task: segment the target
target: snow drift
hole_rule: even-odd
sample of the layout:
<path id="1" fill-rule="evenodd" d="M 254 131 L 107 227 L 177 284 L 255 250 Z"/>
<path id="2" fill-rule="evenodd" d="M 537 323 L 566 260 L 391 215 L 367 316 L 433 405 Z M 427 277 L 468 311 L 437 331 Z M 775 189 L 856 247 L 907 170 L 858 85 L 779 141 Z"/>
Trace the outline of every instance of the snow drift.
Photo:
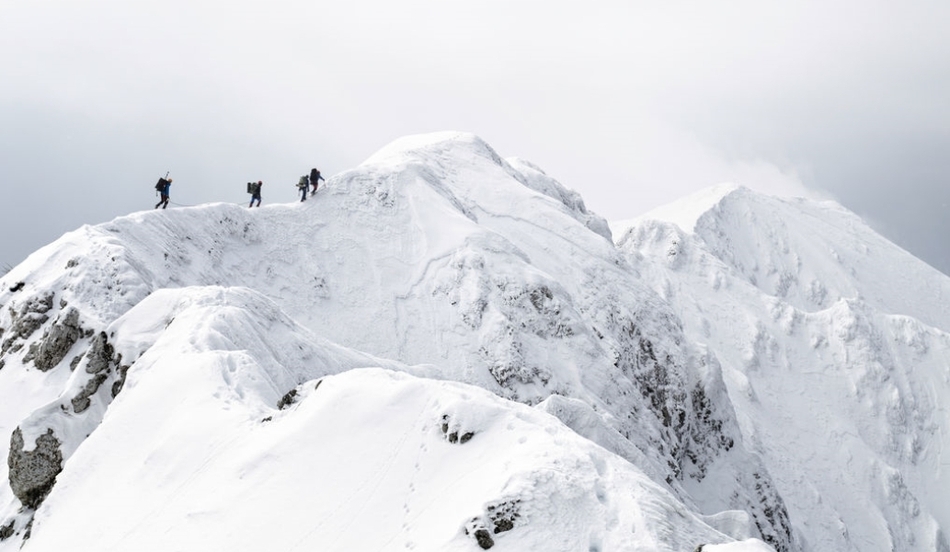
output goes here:
<path id="1" fill-rule="evenodd" d="M 857 219 L 840 209 L 806 202 L 776 204 L 742 190 L 713 193 L 717 203 L 694 209 L 696 225 L 686 230 L 653 220 L 636 225 L 615 247 L 607 222 L 587 210 L 580 196 L 521 159 L 506 160 L 471 134 L 442 133 L 398 140 L 352 170 L 335 176 L 308 202 L 249 209 L 223 204 L 136 214 L 80 229 L 41 249 L 0 280 L 0 432 L 9 467 L 0 490 L 0 550 L 116 549 L 553 550 L 751 550 L 875 549 L 912 543 L 941 551 L 945 521 L 936 498 L 944 482 L 935 468 L 948 352 L 942 308 L 873 276 L 878 262 L 904 262 L 874 233 L 857 236 L 869 252 L 852 257 Z M 839 457 L 805 434 L 809 424 L 840 425 Z M 811 405 L 805 387 L 817 354 L 829 387 Z M 820 471 L 870 451 L 856 476 L 832 477 Z M 908 283 L 930 292 L 948 290 L 946 281 L 920 271 Z M 929 380 L 891 365 L 923 361 Z M 880 356 L 882 335 L 902 342 Z M 877 508 L 864 516 L 862 500 Z"/>
<path id="2" fill-rule="evenodd" d="M 947 405 L 950 400 L 950 279 L 884 239 L 839 205 L 768 197 L 735 187 L 683 200 L 684 207 L 642 217 L 619 241 L 640 274 L 680 312 L 687 336 L 708 344 L 726 368 L 723 375 L 738 412 L 745 438 L 765 460 L 789 509 L 790 517 L 812 530 L 803 532 L 803 544 L 813 550 L 947 550 L 950 485 L 940 460 L 947 445 Z M 690 212 L 685 228 L 667 220 L 675 212 Z"/>

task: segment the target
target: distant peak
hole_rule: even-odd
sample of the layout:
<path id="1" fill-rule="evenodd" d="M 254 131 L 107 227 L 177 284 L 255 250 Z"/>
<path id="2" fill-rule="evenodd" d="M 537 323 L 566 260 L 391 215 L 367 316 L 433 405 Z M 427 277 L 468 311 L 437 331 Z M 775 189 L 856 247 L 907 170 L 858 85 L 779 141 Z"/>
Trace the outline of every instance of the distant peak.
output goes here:
<path id="1" fill-rule="evenodd" d="M 411 135 L 396 139 L 379 150 L 367 159 L 362 165 L 375 164 L 384 164 L 404 161 L 415 154 L 461 149 L 474 150 L 490 158 L 500 161 L 500 157 L 483 139 L 472 133 L 456 131 L 443 131 L 423 134 Z"/>
<path id="2" fill-rule="evenodd" d="M 648 220 L 654 220 L 672 223 L 680 227 L 683 231 L 691 233 L 700 217 L 720 203 L 727 197 L 737 194 L 755 194 L 750 190 L 743 186 L 732 183 L 722 183 L 698 191 L 685 197 L 654 209 L 631 220 L 612 223 L 615 235 L 621 236 L 626 229 Z"/>

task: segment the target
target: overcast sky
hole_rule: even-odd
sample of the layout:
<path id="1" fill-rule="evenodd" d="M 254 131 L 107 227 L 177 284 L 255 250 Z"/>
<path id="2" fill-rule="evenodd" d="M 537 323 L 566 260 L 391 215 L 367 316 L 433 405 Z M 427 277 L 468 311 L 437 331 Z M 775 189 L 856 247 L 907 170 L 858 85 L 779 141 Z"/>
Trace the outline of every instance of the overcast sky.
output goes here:
<path id="1" fill-rule="evenodd" d="M 212 201 L 246 202 L 245 182 L 262 179 L 264 203 L 293 201 L 297 177 L 316 165 L 327 176 L 354 167 L 385 144 L 403 135 L 442 130 L 473 131 L 503 155 L 526 158 L 584 196 L 589 208 L 612 220 L 626 219 L 704 187 L 729 181 L 765 191 L 789 193 L 806 187 L 830 194 L 895 242 L 950 274 L 950 8 L 948 0 L 684 1 L 354 0 L 349 2 L 161 0 L 0 0 L 0 176 L 2 183 L 0 265 L 13 265 L 68 230 L 155 205 L 153 183 L 168 170 L 174 179 L 172 202 L 188 205 Z"/>

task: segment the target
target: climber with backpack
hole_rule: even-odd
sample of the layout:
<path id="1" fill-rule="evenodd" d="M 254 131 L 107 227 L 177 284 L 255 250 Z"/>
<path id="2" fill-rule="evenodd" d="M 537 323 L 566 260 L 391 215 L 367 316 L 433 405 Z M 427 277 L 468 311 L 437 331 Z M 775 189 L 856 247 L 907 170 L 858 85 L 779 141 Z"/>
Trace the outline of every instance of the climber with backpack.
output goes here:
<path id="1" fill-rule="evenodd" d="M 319 169 L 313 168 L 310 173 L 309 180 L 313 187 L 311 194 L 312 195 L 316 193 L 318 186 L 318 180 L 325 180 L 321 175 Z"/>
<path id="2" fill-rule="evenodd" d="M 167 172 L 165 177 L 160 178 L 155 186 L 156 191 L 160 194 L 160 201 L 155 205 L 156 210 L 161 205 L 163 209 L 167 208 L 170 196 L 170 186 L 173 180 L 169 178 Z"/>
<path id="3" fill-rule="evenodd" d="M 249 182 L 247 185 L 247 189 L 248 193 L 252 194 L 251 199 L 249 205 L 249 209 L 253 206 L 255 199 L 257 202 L 257 207 L 260 207 L 261 201 L 261 194 L 262 180 L 257 182 Z"/>
<path id="4" fill-rule="evenodd" d="M 306 201 L 307 197 L 307 193 L 309 188 L 309 182 L 307 174 L 300 177 L 297 187 L 301 191 L 302 195 L 301 202 Z"/>

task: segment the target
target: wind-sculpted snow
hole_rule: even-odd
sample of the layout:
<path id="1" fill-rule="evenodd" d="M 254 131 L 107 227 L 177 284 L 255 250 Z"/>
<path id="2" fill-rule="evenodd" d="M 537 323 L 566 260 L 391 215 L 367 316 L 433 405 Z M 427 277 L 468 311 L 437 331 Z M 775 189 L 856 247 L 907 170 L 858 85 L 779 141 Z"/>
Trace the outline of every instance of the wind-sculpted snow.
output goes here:
<path id="1" fill-rule="evenodd" d="M 697 215 L 693 227 L 681 228 L 701 242 L 703 250 L 725 264 L 735 274 L 758 288 L 767 295 L 779 298 L 801 310 L 809 312 L 826 309 L 841 298 L 859 298 L 883 312 L 910 315 L 930 325 L 944 324 L 950 312 L 950 279 L 871 230 L 859 217 L 832 201 L 818 202 L 801 199 L 785 199 L 758 194 L 746 188 L 734 188 Z M 699 211 L 699 205 L 719 194 L 700 193 L 696 199 L 683 199 L 684 209 Z M 664 208 L 663 212 L 676 211 L 675 205 Z M 639 226 L 637 233 L 642 233 L 645 227 Z M 720 194 L 729 188 L 717 188 Z"/>
<path id="2" fill-rule="evenodd" d="M 251 393 L 275 404 L 280 395 L 305 380 L 359 366 L 390 366 L 394 363 L 351 352 L 316 338 L 284 315 L 278 307 L 252 290 L 241 288 L 211 288 L 163 289 L 152 294 L 93 338 L 56 399 L 44 405 L 33 405 L 35 411 L 17 424 L 10 456 L 10 489 L 28 509 L 35 509 L 51 490 L 60 471 L 89 435 L 97 430 L 115 398 L 135 381 L 126 381 L 131 369 L 145 370 L 156 363 L 201 365 L 201 357 L 225 358 L 229 372 L 221 373 L 238 394 Z M 30 510 L 16 510 L 8 507 L 0 516 L 14 520 L 14 529 L 28 531 Z M 55 442 L 47 456 L 56 455 L 56 463 L 33 461 L 33 444 L 41 442 Z"/>
<path id="3" fill-rule="evenodd" d="M 639 277 L 639 259 L 628 260 L 612 242 L 604 220 L 587 211 L 580 197 L 525 161 L 506 161 L 474 135 L 447 133 L 399 140 L 358 167 L 330 179 L 308 202 L 249 209 L 223 204 L 136 213 L 102 225 L 83 227 L 33 255 L 0 279 L 0 432 L 23 436 L 2 450 L 11 459 L 25 459 L 43 434 L 56 439 L 61 468 L 13 470 L 0 488 L 0 528 L 11 527 L 6 542 L 17 547 L 29 533 L 26 550 L 82 531 L 63 510 L 79 514 L 82 497 L 113 495 L 130 527 L 99 534 L 136 535 L 120 547 L 157 535 L 145 520 L 161 518 L 166 507 L 176 522 L 222 529 L 215 517 L 253 524 L 242 516 L 264 516 L 253 505 L 255 496 L 270 504 L 265 511 L 291 516 L 295 542 L 312 543 L 307 530 L 318 536 L 354 532 L 371 541 L 379 535 L 332 510 L 351 508 L 344 484 L 332 500 L 314 502 L 326 512 L 303 521 L 251 484 L 223 492 L 234 513 L 180 500 L 173 488 L 215 481 L 217 450 L 276 469 L 284 461 L 265 450 L 290 450 L 315 421 L 274 433 L 273 441 L 253 438 L 293 414 L 321 393 L 300 385 L 362 366 L 412 372 L 423 394 L 451 393 L 446 379 L 477 386 L 494 394 L 499 419 L 523 411 L 514 401 L 560 417 L 574 431 L 565 458 L 594 446 L 580 437 L 604 447 L 650 483 L 644 494 L 625 494 L 649 525 L 636 535 L 657 535 L 647 549 L 687 549 L 703 543 L 692 538 L 730 539 L 693 524 L 689 510 L 730 537 L 760 538 L 783 552 L 801 550 L 785 496 L 772 480 L 769 467 L 750 451 L 728 393 L 722 370 L 734 370 L 716 351 L 697 344 L 686 330 L 691 325 Z M 572 535 L 563 550 L 602 551 L 641 546 L 655 537 L 625 537 L 635 519 L 616 515 L 597 497 L 620 494 L 633 479 L 606 480 L 600 493 L 587 463 L 578 465 L 580 483 L 529 455 L 524 467 L 506 474 L 540 494 L 467 495 L 446 510 L 444 546 L 482 546 L 551 541 L 545 535 Z M 335 436 L 336 468 L 373 449 L 366 444 L 418 426 L 399 408 L 354 407 L 353 416 L 379 416 L 382 436 L 368 422 L 334 424 L 349 429 Z M 431 412 L 427 436 L 460 450 L 479 450 L 480 437 L 490 432 L 460 411 Z M 338 475 L 356 482 L 386 477 L 389 463 Z M 556 495 L 555 504 L 578 504 L 579 510 L 535 513 L 544 493 Z M 153 485 L 153 497 L 131 506 L 132 488 Z M 118 457 L 101 470 L 92 466 L 111 453 Z M 398 470 L 392 477 L 404 484 L 412 473 Z M 308 459 L 326 450 L 307 443 Z M 13 491 L 38 480 L 35 492 Z M 391 487 L 387 493 L 405 493 L 408 487 Z"/>
<path id="4" fill-rule="evenodd" d="M 185 359 L 158 363 L 130 374 L 130 387 L 111 408 L 110 417 L 68 464 L 56 491 L 39 510 L 26 551 L 71 549 L 92 541 L 109 550 L 195 549 L 238 550 L 551 550 L 690 550 L 698 543 L 721 543 L 729 539 L 706 526 L 676 499 L 624 461 L 577 436 L 550 416 L 497 398 L 477 388 L 416 378 L 380 369 L 356 370 L 301 384 L 296 404 L 277 411 L 265 386 L 238 383 L 242 375 L 261 374 L 222 355 L 212 360 Z M 474 435 L 464 443 L 447 440 L 442 429 L 446 419 Z M 95 494 L 98 508 L 88 508 L 85 500 Z M 122 456 L 110 453 L 121 442 Z"/>
<path id="5" fill-rule="evenodd" d="M 433 376 L 434 367 L 410 367 L 353 352 L 315 337 L 284 315 L 277 306 L 249 289 L 212 287 L 157 291 L 108 327 L 113 356 L 133 359 L 119 395 L 98 397 L 97 427 L 85 440 L 61 443 L 62 470 L 35 512 L 7 510 L 8 543 L 20 547 L 10 536 L 31 533 L 22 550 L 106 549 L 339 550 L 543 550 L 618 550 L 641 549 L 677 551 L 732 540 L 713 529 L 669 492 L 623 459 L 586 440 L 540 410 L 514 404 L 475 387 L 412 376 L 405 372 Z M 49 431 L 74 439 L 90 429 L 91 412 L 61 415 L 62 409 L 49 408 L 22 425 L 24 436 Z"/>
<path id="6" fill-rule="evenodd" d="M 746 439 L 765 460 L 808 550 L 946 551 L 950 511 L 946 498 L 950 493 L 942 451 L 949 447 L 947 408 L 950 395 L 950 316 L 945 296 L 950 280 L 877 236 L 852 215 L 833 205 L 781 200 L 738 189 L 698 217 L 694 234 L 666 222 L 643 219 L 620 242 L 641 275 L 680 312 L 688 337 L 707 343 L 719 360 Z"/>
<path id="7" fill-rule="evenodd" d="M 405 189 L 418 225 L 429 232 L 438 226 L 444 230 L 432 242 L 465 232 L 465 240 L 456 240 L 450 258 L 429 263 L 418 284 L 406 293 L 396 325 L 412 321 L 402 332 L 413 344 L 399 348 L 413 356 L 396 356 L 410 362 L 432 362 L 441 355 L 451 365 L 466 367 L 461 378 L 508 397 L 532 403 L 551 394 L 577 396 L 608 413 L 612 426 L 663 466 L 667 482 L 677 487 L 682 480 L 700 481 L 717 468 L 729 473 L 692 497 L 711 512 L 739 508 L 751 510 L 764 535 L 782 549 L 795 547 L 783 504 L 771 488 L 767 469 L 737 447 L 738 462 L 717 459 L 729 452 L 738 437 L 723 386 L 717 385 L 719 365 L 685 343 L 680 324 L 668 306 L 642 285 L 611 244 L 560 208 L 550 209 L 550 199 L 518 186 L 511 169 L 486 144 L 470 137 L 437 136 L 395 144 L 369 160 L 352 175 L 344 175 L 350 194 L 356 184 L 377 190 L 364 195 L 387 198 L 387 207 L 398 208 L 397 194 L 377 188 L 396 174 L 409 186 L 435 181 L 453 191 L 452 199 L 438 210 L 442 225 L 427 224 L 436 201 L 422 202 L 430 186 Z M 458 230 L 445 228 L 445 211 L 457 210 Z M 714 407 L 706 416 L 692 407 L 708 400 Z M 723 481 L 737 491 L 724 494 L 718 484 Z M 433 304 L 430 298 L 444 296 L 447 301 Z"/>

